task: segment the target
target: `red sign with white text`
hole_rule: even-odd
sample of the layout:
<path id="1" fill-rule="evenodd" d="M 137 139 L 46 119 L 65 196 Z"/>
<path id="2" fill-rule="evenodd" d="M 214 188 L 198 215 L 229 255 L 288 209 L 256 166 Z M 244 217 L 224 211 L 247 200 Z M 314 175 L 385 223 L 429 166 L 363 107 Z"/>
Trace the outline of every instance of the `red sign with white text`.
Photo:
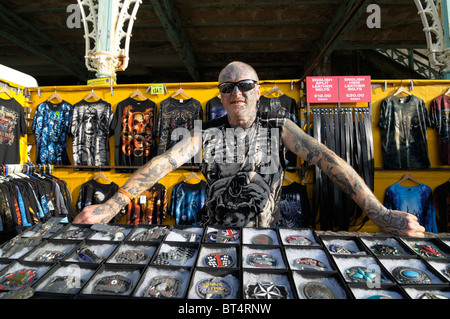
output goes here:
<path id="1" fill-rule="evenodd" d="M 371 80 L 370 76 L 340 76 L 339 79 L 339 98 L 340 102 L 346 103 L 367 102 L 371 102 Z"/>
<path id="2" fill-rule="evenodd" d="M 306 78 L 306 83 L 307 103 L 340 103 L 371 102 L 371 76 L 314 76 Z"/>
<path id="3" fill-rule="evenodd" d="M 316 76 L 314 77 L 307 77 L 306 81 L 307 103 L 332 103 L 339 102 L 338 77 L 336 76 Z"/>

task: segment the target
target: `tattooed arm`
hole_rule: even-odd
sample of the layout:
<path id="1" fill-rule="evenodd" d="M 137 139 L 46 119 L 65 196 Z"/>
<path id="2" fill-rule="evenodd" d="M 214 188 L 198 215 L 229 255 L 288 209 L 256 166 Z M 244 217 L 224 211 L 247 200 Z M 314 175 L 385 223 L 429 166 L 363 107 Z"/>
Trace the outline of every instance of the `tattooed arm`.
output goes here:
<path id="1" fill-rule="evenodd" d="M 405 212 L 389 210 L 382 205 L 357 173 L 351 166 L 323 144 L 307 134 L 291 121 L 287 120 L 282 133 L 282 141 L 289 149 L 303 159 L 312 164 L 316 165 L 336 184 L 356 202 L 366 213 L 369 218 L 383 231 L 390 232 L 394 234 L 408 236 L 423 236 L 425 229 L 417 222 L 417 218 L 413 215 Z"/>
<path id="2" fill-rule="evenodd" d="M 144 192 L 169 173 L 177 168 L 192 158 L 201 148 L 201 132 L 192 132 L 190 136 L 184 138 L 165 153 L 155 157 L 150 161 L 134 173 L 127 181 L 122 188 L 130 193 L 135 198 Z M 99 205 L 86 206 L 76 217 L 73 222 L 83 224 L 106 223 L 110 221 L 113 217 L 119 213 L 122 208 L 130 203 L 130 199 L 122 193 L 118 192 L 103 204 Z"/>

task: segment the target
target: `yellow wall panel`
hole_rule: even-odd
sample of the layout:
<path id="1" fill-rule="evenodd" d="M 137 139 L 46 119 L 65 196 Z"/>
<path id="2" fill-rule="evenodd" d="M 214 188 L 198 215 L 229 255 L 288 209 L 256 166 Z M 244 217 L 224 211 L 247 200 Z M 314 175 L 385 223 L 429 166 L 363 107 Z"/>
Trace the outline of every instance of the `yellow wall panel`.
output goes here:
<path id="1" fill-rule="evenodd" d="M 152 95 L 146 91 L 150 84 L 122 85 L 106 86 L 66 86 L 30 88 L 31 95 L 29 100 L 35 101 L 30 105 L 33 117 L 36 106 L 45 101 L 56 90 L 63 99 L 72 104 L 76 103 L 88 95 L 93 89 L 98 96 L 111 104 L 114 112 L 118 103 L 131 95 L 137 88 L 148 98 L 155 102 L 158 106 L 161 101 L 171 96 L 181 87 L 190 96 L 200 101 L 204 109 L 207 101 L 218 95 L 217 83 L 213 82 L 204 83 L 166 83 L 167 93 L 158 95 Z M 377 126 L 381 102 L 385 98 L 395 93 L 401 84 L 407 88 L 411 80 L 372 80 L 372 108 L 375 161 L 375 180 L 374 193 L 379 200 L 383 201 L 386 188 L 400 179 L 407 172 L 402 170 L 397 171 L 383 170 L 381 151 L 380 131 Z M 450 177 L 450 170 L 448 166 L 444 166 L 439 163 L 437 148 L 437 132 L 430 128 L 427 132 L 431 169 L 416 171 L 410 171 L 417 179 L 433 188 L 447 181 Z M 428 109 L 432 99 L 446 92 L 450 86 L 450 81 L 420 80 L 413 80 L 414 89 L 411 93 L 423 99 Z M 67 182 L 75 204 L 81 184 L 95 177 L 98 172 L 75 171 L 70 168 L 57 168 L 54 174 Z M 302 95 L 299 89 L 298 80 L 277 80 L 276 84 L 283 92 L 299 102 Z M 169 198 L 174 185 L 185 179 L 191 172 L 184 170 L 178 170 L 171 173 L 160 181 L 167 188 Z M 131 174 L 117 173 L 113 170 L 103 172 L 107 178 L 122 186 Z M 261 95 L 266 94 L 274 85 L 275 81 L 261 81 Z M 305 181 L 311 198 L 313 171 L 308 168 Z M 379 230 L 373 223 L 368 222 L 360 231 L 374 232 Z M 115 166 L 113 146 L 114 137 L 110 137 L 110 144 L 111 166 Z M 291 179 L 302 183 L 301 178 L 296 173 L 287 173 Z M 306 120 L 305 108 L 298 111 L 300 120 Z M 69 156 L 72 160 L 71 140 L 69 138 Z M 32 161 L 35 161 L 34 148 L 30 155 Z M 165 222 L 172 225 L 173 221 L 168 218 Z M 368 106 L 364 103 L 360 103 L 355 106 Z M 323 106 L 318 104 L 310 107 L 318 107 Z M 28 140 L 32 141 L 34 137 L 30 136 Z M 386 81 L 386 90 L 383 88 Z"/>

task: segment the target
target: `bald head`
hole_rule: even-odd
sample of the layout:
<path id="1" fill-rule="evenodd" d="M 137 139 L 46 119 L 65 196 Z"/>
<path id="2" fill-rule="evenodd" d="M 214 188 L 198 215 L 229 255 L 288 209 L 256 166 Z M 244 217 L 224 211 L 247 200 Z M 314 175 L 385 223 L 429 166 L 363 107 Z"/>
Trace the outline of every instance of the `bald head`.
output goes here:
<path id="1" fill-rule="evenodd" d="M 228 82 L 236 82 L 243 79 L 251 79 L 257 81 L 259 81 L 258 75 L 254 69 L 249 65 L 242 62 L 237 61 L 229 63 L 220 73 L 218 80 L 219 83 Z"/>

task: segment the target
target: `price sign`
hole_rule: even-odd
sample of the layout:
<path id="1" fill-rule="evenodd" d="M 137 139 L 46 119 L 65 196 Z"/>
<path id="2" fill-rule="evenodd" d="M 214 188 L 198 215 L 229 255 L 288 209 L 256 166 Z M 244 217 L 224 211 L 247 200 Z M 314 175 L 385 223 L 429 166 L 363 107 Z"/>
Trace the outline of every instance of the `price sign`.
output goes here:
<path id="1" fill-rule="evenodd" d="M 339 102 L 338 77 L 336 76 L 321 76 L 317 77 L 306 77 L 307 103 L 332 103 Z"/>
<path id="2" fill-rule="evenodd" d="M 339 98 L 340 102 L 346 103 L 367 102 L 371 102 L 371 80 L 370 76 L 340 76 L 339 79 Z"/>
<path id="3" fill-rule="evenodd" d="M 164 94 L 164 84 L 152 84 L 151 87 L 151 94 L 153 95 Z"/>

